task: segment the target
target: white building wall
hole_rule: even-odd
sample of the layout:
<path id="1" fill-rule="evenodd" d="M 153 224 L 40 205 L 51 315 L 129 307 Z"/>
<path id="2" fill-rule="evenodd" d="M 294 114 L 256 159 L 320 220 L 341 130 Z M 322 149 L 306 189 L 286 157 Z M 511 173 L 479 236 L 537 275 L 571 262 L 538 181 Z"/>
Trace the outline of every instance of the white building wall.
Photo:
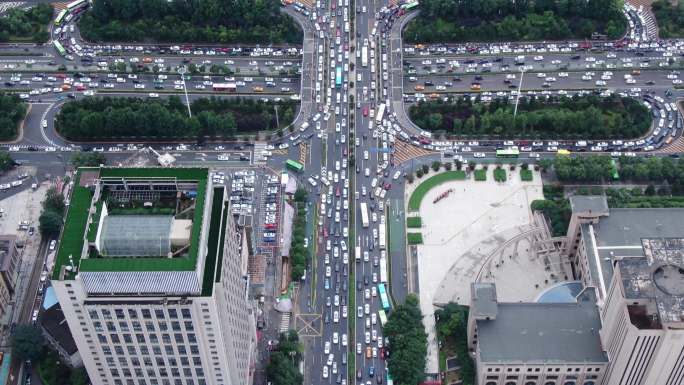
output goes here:
<path id="1" fill-rule="evenodd" d="M 603 325 L 601 336 L 609 357 L 610 364 L 604 385 L 679 385 L 684 384 L 684 330 L 650 329 L 640 330 L 631 323 L 627 308 L 628 304 L 623 295 L 620 270 L 616 268 L 610 285 L 602 311 Z"/>
<path id="2" fill-rule="evenodd" d="M 244 385 L 251 383 L 251 368 L 256 341 L 254 314 L 248 304 L 246 282 L 240 271 L 240 257 L 232 218 L 229 214 L 220 282 L 215 284 L 212 296 L 200 297 L 98 296 L 89 298 L 80 279 L 51 282 L 92 383 L 98 385 Z M 200 249 L 200 259 L 204 261 L 208 249 L 204 245 Z"/>
<path id="3" fill-rule="evenodd" d="M 233 378 L 225 341 L 221 332 L 221 321 L 214 297 L 176 298 L 130 298 L 114 297 L 85 298 L 77 280 L 55 282 L 55 291 L 93 384 L 112 385 L 144 384 L 157 385 L 191 385 L 212 384 L 238 385 Z"/>

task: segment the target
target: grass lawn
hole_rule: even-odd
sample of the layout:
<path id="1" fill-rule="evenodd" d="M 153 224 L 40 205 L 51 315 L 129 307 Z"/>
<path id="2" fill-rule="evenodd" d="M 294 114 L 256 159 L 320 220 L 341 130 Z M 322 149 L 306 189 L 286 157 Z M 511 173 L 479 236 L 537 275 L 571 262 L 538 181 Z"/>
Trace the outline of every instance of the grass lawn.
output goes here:
<path id="1" fill-rule="evenodd" d="M 407 227 L 410 228 L 418 228 L 422 227 L 422 221 L 421 217 L 408 217 L 407 220 Z"/>
<path id="2" fill-rule="evenodd" d="M 413 245 L 421 244 L 423 243 L 422 234 L 420 233 L 407 233 L 407 238 L 408 244 Z"/>
<path id="3" fill-rule="evenodd" d="M 487 170 L 483 169 L 479 169 L 474 171 L 474 180 L 477 181 L 486 181 L 487 177 L 486 174 Z"/>
<path id="4" fill-rule="evenodd" d="M 533 180 L 533 175 L 532 170 L 522 170 L 520 171 L 520 175 L 521 181 L 523 181 L 528 182 Z"/>
<path id="5" fill-rule="evenodd" d="M 495 169 L 493 173 L 494 177 L 494 180 L 498 182 L 505 182 L 507 177 L 506 175 L 506 171 L 503 169 Z"/>
<path id="6" fill-rule="evenodd" d="M 467 339 L 467 319 L 469 308 L 462 306 L 457 306 L 462 313 L 460 327 L 451 334 L 447 335 L 442 335 L 439 331 L 436 336 L 441 343 L 439 351 L 439 367 L 441 372 L 447 370 L 446 359 L 450 357 L 457 357 L 457 361 L 460 368 L 459 370 L 448 372 L 445 384 L 455 383 L 460 380 L 465 385 L 475 385 L 475 374 L 474 363 L 468 352 Z M 438 330 L 442 326 L 450 321 L 451 317 L 445 313 L 445 317 L 436 322 Z"/>
<path id="7" fill-rule="evenodd" d="M 418 211 L 423 198 L 429 190 L 445 182 L 456 180 L 465 180 L 466 176 L 465 171 L 447 171 L 433 176 L 422 182 L 413 192 L 410 197 L 408 207 L 409 211 Z"/>

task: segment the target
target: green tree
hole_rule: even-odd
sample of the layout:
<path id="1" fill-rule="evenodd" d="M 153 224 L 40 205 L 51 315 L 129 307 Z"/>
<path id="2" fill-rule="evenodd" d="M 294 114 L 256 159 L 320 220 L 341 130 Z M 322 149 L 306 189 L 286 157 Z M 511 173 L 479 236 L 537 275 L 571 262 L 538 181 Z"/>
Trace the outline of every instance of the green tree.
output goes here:
<path id="1" fill-rule="evenodd" d="M 63 223 L 63 216 L 56 212 L 48 210 L 42 212 L 39 218 L 39 227 L 40 231 L 43 236 L 55 236 L 59 234 L 61 227 Z"/>
<path id="2" fill-rule="evenodd" d="M 61 215 L 63 214 L 65 209 L 65 205 L 64 196 L 60 193 L 59 193 L 55 187 L 51 187 L 47 190 L 45 198 L 42 204 L 43 206 L 43 210 L 47 210 L 52 211 Z"/>
<path id="3" fill-rule="evenodd" d="M 84 167 L 96 167 L 101 165 L 106 164 L 106 158 L 103 153 L 97 152 L 75 152 L 71 158 L 71 163 L 75 168 Z"/>
<path id="4" fill-rule="evenodd" d="M 303 381 L 303 377 L 299 371 L 298 364 L 301 358 L 301 347 L 297 333 L 293 329 L 285 333 L 281 333 L 277 350 L 272 353 L 270 357 L 269 363 L 266 368 L 267 379 L 275 385 L 301 385 Z"/>
<path id="5" fill-rule="evenodd" d="M 308 195 L 308 191 L 307 193 L 306 189 L 300 187 L 300 188 L 297 189 L 294 195 L 294 200 L 297 202 L 306 202 Z"/>
<path id="6" fill-rule="evenodd" d="M 422 168 L 423 174 L 427 174 L 429 171 L 429 166 L 427 164 L 423 164 L 425 165 L 422 165 Z"/>
<path id="7" fill-rule="evenodd" d="M 439 170 L 441 166 L 441 162 L 437 161 L 433 161 L 431 166 L 432 168 L 435 172 L 439 171 Z"/>
<path id="8" fill-rule="evenodd" d="M 35 362 L 41 355 L 43 350 L 44 340 L 41 330 L 37 327 L 33 325 L 18 325 L 14 330 L 11 341 L 12 347 L 12 352 L 16 358 L 22 361 L 30 360 Z"/>
<path id="9" fill-rule="evenodd" d="M 14 163 L 14 162 L 9 153 L 10 152 L 4 151 L 0 151 L 0 171 L 7 171 L 13 167 Z"/>
<path id="10" fill-rule="evenodd" d="M 427 354 L 427 337 L 422 322 L 422 316 L 419 306 L 418 299 L 415 295 L 411 294 L 406 297 L 404 304 L 398 306 L 390 315 L 384 329 L 385 336 L 389 338 L 389 345 L 393 351 L 387 362 L 387 367 L 393 378 L 399 384 L 416 384 L 422 381 L 425 375 L 425 358 Z"/>

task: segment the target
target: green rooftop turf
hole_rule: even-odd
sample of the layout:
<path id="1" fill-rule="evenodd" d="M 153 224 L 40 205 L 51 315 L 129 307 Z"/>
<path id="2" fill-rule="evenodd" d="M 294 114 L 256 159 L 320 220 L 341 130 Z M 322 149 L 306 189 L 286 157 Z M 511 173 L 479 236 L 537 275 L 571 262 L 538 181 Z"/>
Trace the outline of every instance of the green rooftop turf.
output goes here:
<path id="1" fill-rule="evenodd" d="M 218 250 L 222 249 L 218 242 L 221 237 L 222 224 L 221 222 L 222 216 L 224 188 L 216 188 L 214 191 L 208 238 L 207 253 L 204 272 L 203 273 L 202 296 L 210 296 L 212 292 L 214 280 L 215 271 L 217 263 Z"/>
<path id="2" fill-rule="evenodd" d="M 59 249 L 56 257 L 55 266 L 53 273 L 53 279 L 58 280 L 61 266 L 69 264 L 69 255 L 72 256 L 75 265 L 78 265 L 83 245 L 83 238 L 87 223 L 88 216 L 88 212 L 92 198 L 92 192 L 87 188 L 79 186 L 80 172 L 76 176 L 66 221 L 59 244 Z M 73 274 L 68 274 L 67 279 L 73 279 Z"/>
<path id="3" fill-rule="evenodd" d="M 171 259 L 164 257 L 135 257 L 127 258 L 123 257 L 109 258 L 100 257 L 84 259 L 80 262 L 79 271 L 88 271 L 120 272 L 131 271 L 183 271 L 194 270 L 196 266 L 200 235 L 202 224 L 208 173 L 208 169 L 190 168 L 101 168 L 99 177 L 115 177 L 119 176 L 133 178 L 175 177 L 181 180 L 192 180 L 198 182 L 189 252 L 187 257 L 179 257 Z M 65 225 L 53 275 L 53 279 L 58 279 L 60 267 L 68 262 L 68 256 L 72 255 L 75 264 L 78 264 L 83 244 L 92 193 L 86 188 L 78 186 L 79 171 Z M 66 279 L 72 279 L 71 275 Z"/>

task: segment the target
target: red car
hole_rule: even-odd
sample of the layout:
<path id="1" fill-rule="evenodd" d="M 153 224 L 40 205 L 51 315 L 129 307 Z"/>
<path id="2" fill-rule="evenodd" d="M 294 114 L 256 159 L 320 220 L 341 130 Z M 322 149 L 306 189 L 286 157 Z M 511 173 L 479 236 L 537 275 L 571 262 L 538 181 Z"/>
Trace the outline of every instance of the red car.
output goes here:
<path id="1" fill-rule="evenodd" d="M 366 107 L 364 107 L 362 111 L 363 111 L 363 116 L 366 117 L 368 116 L 368 112 L 369 112 L 367 105 Z"/>

